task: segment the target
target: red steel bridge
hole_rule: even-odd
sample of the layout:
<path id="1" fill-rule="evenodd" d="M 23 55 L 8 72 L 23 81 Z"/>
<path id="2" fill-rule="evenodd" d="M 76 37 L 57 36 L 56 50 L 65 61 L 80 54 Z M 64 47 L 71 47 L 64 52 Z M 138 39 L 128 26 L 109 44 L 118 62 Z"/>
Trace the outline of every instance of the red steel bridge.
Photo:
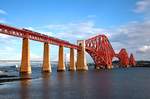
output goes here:
<path id="1" fill-rule="evenodd" d="M 90 38 L 86 40 L 78 40 L 78 44 L 76 45 L 64 40 L 63 40 L 49 36 L 36 32 L 26 29 L 21 29 L 6 25 L 2 24 L 0 24 L 0 33 L 4 34 L 18 37 L 23 38 L 22 53 L 21 68 L 21 72 L 31 72 L 30 63 L 30 57 L 29 44 L 29 40 L 33 40 L 41 42 L 45 43 L 44 44 L 43 65 L 43 71 L 51 71 L 51 67 L 49 59 L 49 45 L 51 44 L 59 46 L 59 49 L 58 70 L 65 70 L 64 61 L 64 56 L 63 47 L 71 48 L 70 49 L 70 70 L 87 70 L 87 67 L 85 59 L 85 52 L 89 53 L 89 54 L 92 58 L 94 62 L 96 67 L 105 68 L 112 68 L 112 61 L 114 57 L 117 57 L 118 58 L 120 62 L 120 66 L 125 67 L 131 66 L 135 66 L 135 60 L 133 54 L 130 55 L 130 57 L 128 57 L 128 53 L 127 53 L 126 49 L 122 48 L 119 53 L 115 53 L 115 52 L 107 37 L 104 35 L 98 35 Z M 77 62 L 75 62 L 74 57 L 74 49 L 78 50 L 77 51 Z"/>

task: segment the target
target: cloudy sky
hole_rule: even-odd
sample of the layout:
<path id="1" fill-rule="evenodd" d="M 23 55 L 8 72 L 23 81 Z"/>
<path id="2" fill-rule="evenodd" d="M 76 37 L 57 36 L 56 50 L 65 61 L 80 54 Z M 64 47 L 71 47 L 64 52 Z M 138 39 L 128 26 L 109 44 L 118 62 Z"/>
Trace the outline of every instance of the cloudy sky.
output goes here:
<path id="1" fill-rule="evenodd" d="M 116 53 L 122 48 L 126 48 L 129 53 L 133 53 L 137 60 L 150 60 L 150 0 L 0 0 L 0 23 L 8 24 L 14 26 L 21 28 L 23 27 L 49 35 L 55 37 L 70 41 L 70 42 L 76 44 L 77 39 L 86 39 L 92 36 L 99 34 L 106 34 L 108 37 Z M 20 59 L 21 53 L 21 48 L 22 40 L 19 38 L 12 37 L 5 35 L 0 34 L 0 59 Z M 31 59 L 42 59 L 43 51 L 43 44 L 35 41 L 31 41 L 30 47 L 31 51 Z M 58 60 L 58 47 L 51 45 L 51 60 Z M 69 56 L 69 49 L 65 48 L 65 52 L 67 57 Z M 88 55 L 88 59 L 91 60 L 91 59 Z"/>

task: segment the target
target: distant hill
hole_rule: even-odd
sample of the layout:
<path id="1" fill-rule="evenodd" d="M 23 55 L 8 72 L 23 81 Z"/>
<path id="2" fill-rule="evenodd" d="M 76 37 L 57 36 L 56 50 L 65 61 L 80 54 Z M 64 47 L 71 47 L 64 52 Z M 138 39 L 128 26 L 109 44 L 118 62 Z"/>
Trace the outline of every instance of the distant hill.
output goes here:
<path id="1" fill-rule="evenodd" d="M 146 61 L 140 60 L 141 61 L 136 61 L 136 66 L 139 67 L 150 67 L 150 61 Z M 113 61 L 113 65 L 119 65 L 119 61 Z"/>
<path id="2" fill-rule="evenodd" d="M 142 67 L 150 67 L 150 61 L 146 61 L 140 60 L 142 61 L 137 61 L 137 66 Z"/>
<path id="3" fill-rule="evenodd" d="M 146 61 L 140 60 L 141 61 L 136 61 L 136 66 L 139 67 L 150 67 L 150 61 Z M 112 62 L 113 66 L 119 66 L 119 61 L 114 61 Z M 93 65 L 95 64 L 93 63 L 89 63 L 88 66 Z"/>

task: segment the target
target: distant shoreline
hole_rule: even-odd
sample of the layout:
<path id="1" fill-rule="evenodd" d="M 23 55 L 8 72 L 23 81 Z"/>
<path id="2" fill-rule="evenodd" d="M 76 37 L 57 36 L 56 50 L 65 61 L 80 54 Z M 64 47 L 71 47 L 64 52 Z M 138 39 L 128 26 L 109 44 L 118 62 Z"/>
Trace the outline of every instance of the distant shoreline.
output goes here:
<path id="1" fill-rule="evenodd" d="M 137 61 L 136 62 L 136 66 L 139 67 L 150 67 L 150 61 L 144 60 L 139 60 Z M 14 62 L 19 63 L 22 61 L 20 60 L 0 60 L 0 64 L 1 63 L 5 62 L 3 63 L 9 62 L 7 63 L 11 62 Z M 42 60 L 32 60 L 30 62 L 35 63 L 38 62 L 36 63 L 41 63 L 44 61 Z M 113 65 L 119 65 L 119 61 L 113 61 Z M 51 61 L 51 63 L 55 63 L 54 64 L 59 62 L 57 61 Z M 94 63 L 86 63 L 89 65 L 94 65 Z M 69 64 L 68 60 L 66 63 Z"/>

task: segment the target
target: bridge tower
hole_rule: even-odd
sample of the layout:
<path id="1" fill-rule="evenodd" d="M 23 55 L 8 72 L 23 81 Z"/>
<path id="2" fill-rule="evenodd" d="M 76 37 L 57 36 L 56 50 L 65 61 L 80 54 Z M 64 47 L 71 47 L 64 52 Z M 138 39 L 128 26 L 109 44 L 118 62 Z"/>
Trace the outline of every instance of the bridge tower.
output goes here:
<path id="1" fill-rule="evenodd" d="M 136 64 L 136 62 L 132 53 L 130 54 L 129 63 L 130 66 L 135 66 Z"/>
<path id="2" fill-rule="evenodd" d="M 118 57 L 119 55 L 120 65 L 123 67 L 129 67 L 129 61 L 128 54 L 125 48 L 122 48 L 120 51 Z"/>
<path id="3" fill-rule="evenodd" d="M 112 59 L 115 55 L 115 53 L 108 39 L 105 35 L 99 35 L 95 36 L 86 40 L 85 42 L 86 50 L 92 58 L 94 61 L 97 69 L 98 68 L 105 68 L 109 69 L 113 68 L 112 65 Z"/>
<path id="4" fill-rule="evenodd" d="M 76 67 L 77 65 L 77 70 L 88 70 L 88 69 L 86 61 L 85 50 L 85 40 L 79 40 L 78 39 L 77 44 L 81 49 L 78 49 L 77 52 L 77 62 Z"/>

